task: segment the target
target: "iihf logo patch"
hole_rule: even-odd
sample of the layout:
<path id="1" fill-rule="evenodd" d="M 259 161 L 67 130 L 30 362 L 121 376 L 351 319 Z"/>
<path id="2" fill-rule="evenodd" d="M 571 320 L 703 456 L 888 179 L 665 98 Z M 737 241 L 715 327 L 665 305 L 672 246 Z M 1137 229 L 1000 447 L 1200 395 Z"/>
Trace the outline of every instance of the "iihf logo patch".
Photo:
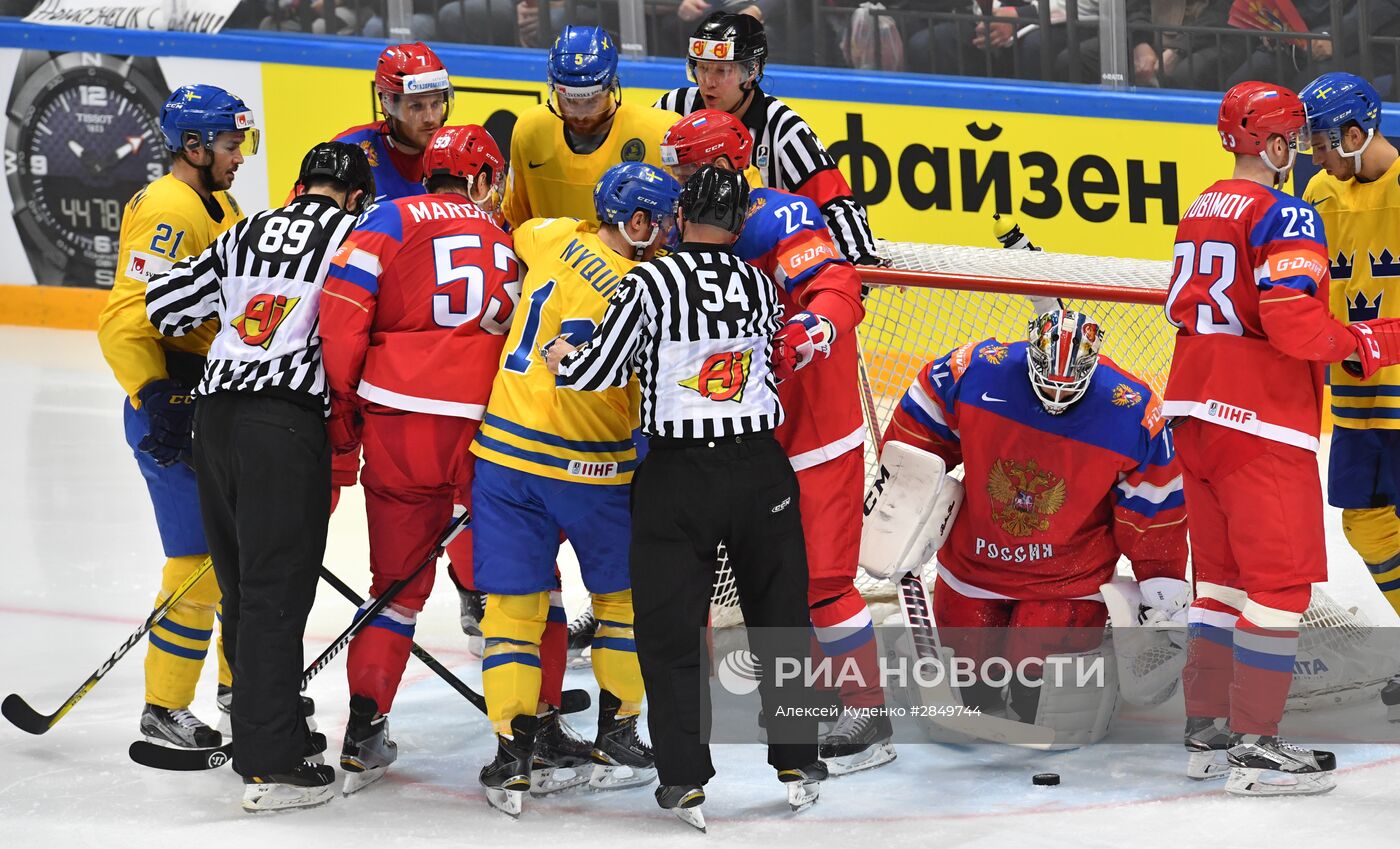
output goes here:
<path id="1" fill-rule="evenodd" d="M 1354 323 L 1376 319 L 1379 317 L 1381 305 L 1384 293 L 1377 293 L 1374 300 L 1368 301 L 1365 292 L 1357 292 L 1354 298 L 1347 298 L 1348 314 L 1349 322 Z"/>

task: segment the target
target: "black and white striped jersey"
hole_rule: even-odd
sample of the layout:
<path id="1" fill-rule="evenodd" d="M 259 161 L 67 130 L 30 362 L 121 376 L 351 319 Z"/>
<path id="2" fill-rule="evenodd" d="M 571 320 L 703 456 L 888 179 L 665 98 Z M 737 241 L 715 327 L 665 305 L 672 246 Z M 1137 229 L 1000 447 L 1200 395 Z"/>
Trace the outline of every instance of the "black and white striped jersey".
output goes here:
<path id="1" fill-rule="evenodd" d="M 147 312 L 154 326 L 167 336 L 181 336 L 216 316 L 220 322 L 196 395 L 207 395 L 221 391 L 268 391 L 293 397 L 308 396 L 328 413 L 329 403 L 318 332 L 320 294 L 332 258 L 354 226 L 356 217 L 341 210 L 332 198 L 306 194 L 282 208 L 260 212 L 223 233 L 201 255 L 188 257 L 149 281 L 146 294 Z"/>
<path id="2" fill-rule="evenodd" d="M 872 265 L 881 263 L 865 209 L 853 196 L 849 184 L 826 149 L 806 121 L 780 100 L 758 89 L 749 107 L 740 118 L 754 137 L 753 164 L 759 171 L 765 186 L 809 197 L 819 206 L 841 254 L 853 264 Z M 697 87 L 683 87 L 665 93 L 654 105 L 684 116 L 706 107 Z"/>
<path id="3" fill-rule="evenodd" d="M 560 385 L 582 391 L 625 385 L 635 372 L 641 388 L 641 428 L 646 435 L 670 438 L 714 438 L 774 430 L 784 419 L 770 365 L 772 338 L 784 321 L 776 285 L 760 270 L 740 260 L 726 246 L 684 243 L 673 253 L 636 266 L 620 283 L 594 336 L 561 363 Z"/>

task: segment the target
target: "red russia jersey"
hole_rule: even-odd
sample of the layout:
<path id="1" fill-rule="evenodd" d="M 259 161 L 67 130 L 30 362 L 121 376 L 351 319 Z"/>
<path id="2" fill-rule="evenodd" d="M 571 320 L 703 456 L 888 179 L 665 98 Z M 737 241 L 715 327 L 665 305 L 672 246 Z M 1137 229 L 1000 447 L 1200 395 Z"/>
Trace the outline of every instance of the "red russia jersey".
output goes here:
<path id="1" fill-rule="evenodd" d="M 365 152 L 374 177 L 377 200 L 390 200 L 426 193 L 422 183 L 422 154 L 408 154 L 399 150 L 394 144 L 385 121 L 348 128 L 331 140 L 358 145 Z"/>
<path id="2" fill-rule="evenodd" d="M 1327 315 L 1330 269 L 1322 219 L 1308 202 L 1250 180 L 1232 179 L 1216 182 L 1185 211 L 1176 233 L 1173 280 L 1166 304 L 1167 319 L 1178 328 L 1163 412 L 1168 416 L 1190 416 L 1310 450 L 1317 450 L 1322 404 L 1323 367 L 1317 360 L 1338 361 L 1353 347 L 1341 326 Z"/>
<path id="3" fill-rule="evenodd" d="M 1159 405 L 1149 386 L 1102 356 L 1084 396 L 1060 415 L 1047 413 L 1027 378 L 1027 342 L 1004 344 L 992 339 L 963 346 L 923 367 L 900 403 L 883 438 L 920 446 L 942 456 L 949 466 L 964 465 L 965 501 L 938 559 L 941 577 L 967 597 L 1030 599 L 1099 598 L 1099 585 L 1112 579 L 1120 554 L 1130 558 L 1137 578 L 1184 577 L 1187 549 L 1183 479 Z"/>
<path id="4" fill-rule="evenodd" d="M 457 195 L 439 194 L 398 199 L 372 206 L 333 258 L 322 301 L 320 334 L 325 342 L 325 367 L 332 392 L 404 410 L 477 419 L 482 417 L 520 290 L 520 267 L 509 237 L 480 208 Z"/>
<path id="5" fill-rule="evenodd" d="M 830 319 L 838 332 L 828 357 L 809 363 L 792 378 L 778 385 L 785 417 L 776 434 L 796 470 L 815 466 L 863 445 L 865 428 L 861 410 L 855 330 L 864 315 L 860 294 L 861 282 L 853 266 L 840 257 L 819 209 L 811 199 L 767 187 L 751 191 L 748 217 L 734 249 L 737 255 L 766 272 L 779 286 L 784 312 L 787 317 L 805 309 Z"/>

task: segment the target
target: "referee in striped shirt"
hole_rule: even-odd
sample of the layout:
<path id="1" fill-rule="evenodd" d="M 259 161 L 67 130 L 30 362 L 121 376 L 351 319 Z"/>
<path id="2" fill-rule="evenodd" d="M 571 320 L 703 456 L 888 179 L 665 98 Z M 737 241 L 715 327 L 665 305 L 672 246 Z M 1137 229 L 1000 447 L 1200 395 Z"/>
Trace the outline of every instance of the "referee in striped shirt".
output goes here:
<path id="1" fill-rule="evenodd" d="M 560 339 L 549 346 L 545 357 L 563 387 L 586 391 L 625 385 L 635 372 L 641 387 L 641 425 L 650 449 L 633 478 L 630 564 L 637 648 L 649 703 L 648 719 L 661 786 L 656 797 L 664 808 L 692 810 L 703 801 L 703 786 L 714 773 L 705 737 L 708 727 L 708 661 L 704 639 L 719 542 L 726 543 L 747 625 L 752 647 L 766 671 L 760 687 L 770 735 L 769 761 L 792 794 L 813 798 L 826 769 L 817 759 L 815 719 L 795 717 L 781 706 L 801 703 L 796 687 L 776 688 L 772 676 L 774 656 L 803 658 L 808 650 L 807 571 L 795 473 L 772 433 L 783 419 L 770 360 L 783 317 L 776 286 L 764 273 L 736 257 L 731 249 L 747 214 L 748 188 L 742 175 L 705 166 L 688 179 L 680 198 L 679 219 L 682 243 L 674 253 L 636 266 L 620 284 L 595 336 L 576 350 Z"/>
<path id="2" fill-rule="evenodd" d="M 299 715 L 303 633 L 324 552 L 330 508 L 330 452 L 325 423 L 329 402 L 318 334 L 320 292 L 332 257 L 353 227 L 361 207 L 375 195 L 368 158 L 358 146 L 335 142 L 315 145 L 303 159 L 295 198 L 285 207 L 258 213 L 225 232 L 199 256 L 189 257 L 147 283 L 147 312 L 154 326 L 167 336 L 180 336 L 216 317 L 220 323 L 196 394 L 194 456 L 203 523 L 223 599 L 224 648 L 233 672 L 233 768 L 245 778 L 244 808 L 251 810 L 318 804 L 331 798 L 332 768 L 305 763 L 309 733 Z"/>

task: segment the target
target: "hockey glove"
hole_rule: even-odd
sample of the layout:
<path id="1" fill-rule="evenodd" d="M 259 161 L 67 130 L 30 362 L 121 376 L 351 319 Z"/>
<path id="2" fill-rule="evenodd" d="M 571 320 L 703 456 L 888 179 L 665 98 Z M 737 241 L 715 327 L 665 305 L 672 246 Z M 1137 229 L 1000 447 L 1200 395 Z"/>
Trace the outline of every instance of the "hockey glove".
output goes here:
<path id="1" fill-rule="evenodd" d="M 1400 318 L 1381 318 L 1368 321 L 1353 323 L 1346 327 L 1357 341 L 1356 361 L 1349 359 L 1341 363 L 1342 368 L 1355 378 L 1368 379 L 1380 368 L 1400 363 Z"/>
<path id="2" fill-rule="evenodd" d="M 332 396 L 330 417 L 327 421 L 327 436 L 334 454 L 341 455 L 353 453 L 360 447 L 364 422 L 363 416 L 358 403 L 354 399 Z"/>
<path id="3" fill-rule="evenodd" d="M 774 337 L 774 371 L 779 380 L 785 380 L 820 356 L 826 358 L 836 337 L 836 330 L 830 319 L 803 310 L 790 318 Z"/>
<path id="4" fill-rule="evenodd" d="M 151 456 L 161 468 L 169 467 L 190 455 L 192 442 L 192 421 L 194 410 L 194 399 L 190 389 L 170 378 L 151 381 L 138 391 L 138 397 L 148 418 L 148 432 L 138 444 L 137 449 Z"/>
<path id="5" fill-rule="evenodd" d="M 1138 587 L 1142 597 L 1139 618 L 1141 625 L 1152 626 L 1186 625 L 1188 608 L 1191 602 L 1191 593 L 1190 586 L 1186 581 L 1167 577 L 1157 577 L 1140 581 Z"/>

